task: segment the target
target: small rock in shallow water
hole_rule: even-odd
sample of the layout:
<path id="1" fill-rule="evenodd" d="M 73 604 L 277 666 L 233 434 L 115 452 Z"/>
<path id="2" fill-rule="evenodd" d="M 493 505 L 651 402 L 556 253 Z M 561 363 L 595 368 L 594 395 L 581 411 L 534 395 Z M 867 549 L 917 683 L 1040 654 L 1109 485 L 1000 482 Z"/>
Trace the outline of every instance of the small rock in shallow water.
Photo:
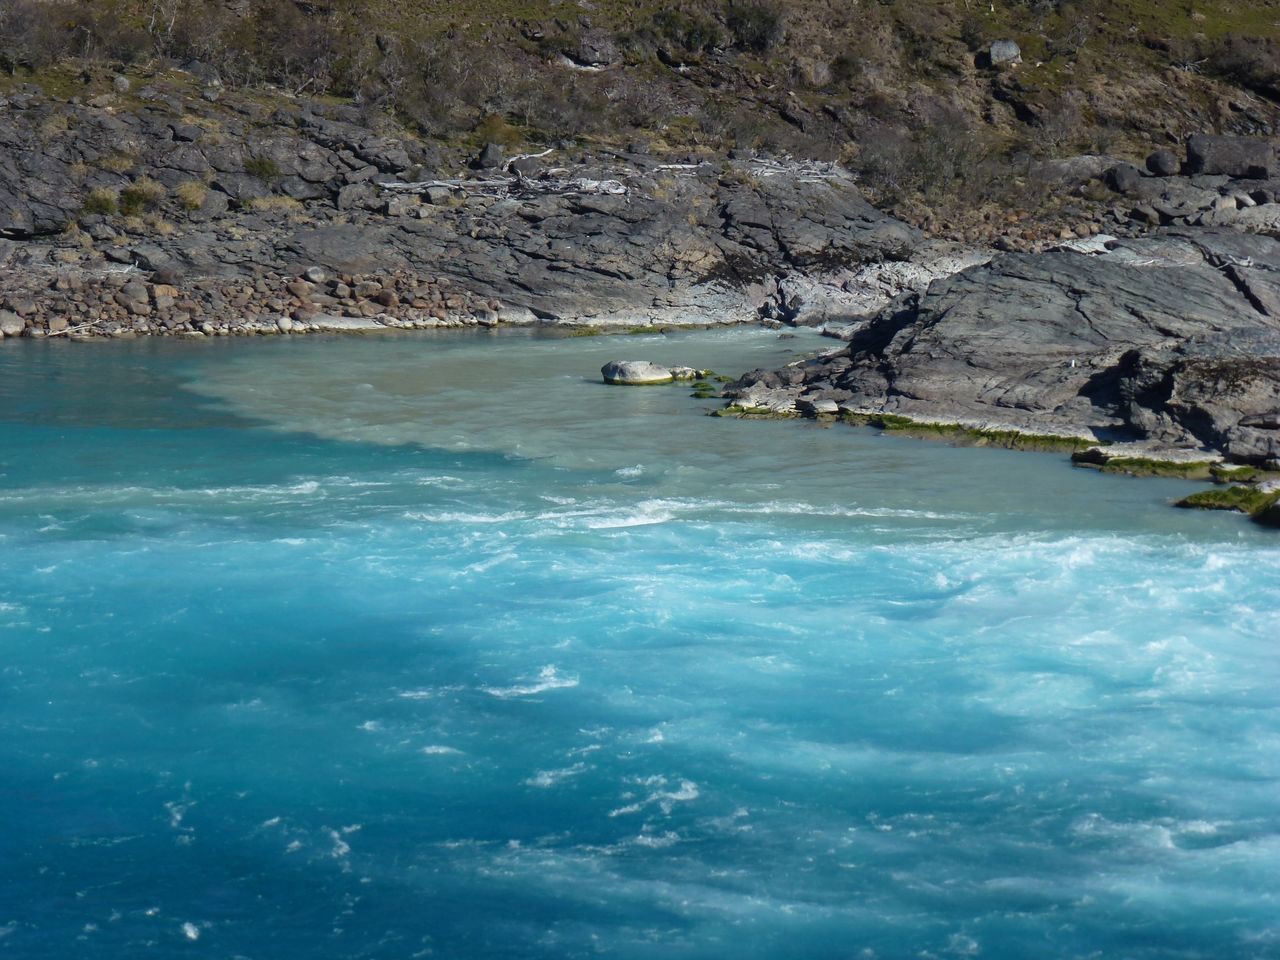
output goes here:
<path id="1" fill-rule="evenodd" d="M 669 383 L 674 380 L 673 371 L 669 368 L 658 365 L 648 361 L 611 361 L 601 368 L 602 377 L 606 383 L 618 385 L 645 385 Z"/>

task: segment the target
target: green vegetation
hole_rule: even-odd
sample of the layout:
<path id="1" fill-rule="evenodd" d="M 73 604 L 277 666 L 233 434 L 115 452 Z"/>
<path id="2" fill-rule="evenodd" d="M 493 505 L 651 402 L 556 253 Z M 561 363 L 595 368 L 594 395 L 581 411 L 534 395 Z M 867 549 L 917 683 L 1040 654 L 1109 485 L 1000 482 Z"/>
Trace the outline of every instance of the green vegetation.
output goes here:
<path id="1" fill-rule="evenodd" d="M 116 214 L 119 208 L 117 192 L 106 188 L 96 188 L 88 193 L 82 208 L 82 213 L 88 215 L 104 215 L 108 216 Z"/>
<path id="2" fill-rule="evenodd" d="M 5 0 L 0 3 L 0 92 L 34 80 L 59 99 L 109 92 L 113 73 L 182 83 L 171 65 L 196 60 L 229 86 L 276 109 L 297 109 L 280 91 L 316 100 L 357 102 L 371 124 L 378 116 L 461 148 L 492 141 L 512 147 L 574 138 L 614 147 L 637 141 L 704 157 L 734 147 L 844 160 L 859 174 L 868 193 L 905 214 L 980 215 L 984 202 L 1010 211 L 1050 202 L 1029 172 L 1034 158 L 1095 151 L 1139 156 L 1152 146 L 1152 130 L 1175 137 L 1202 130 L 1256 130 L 1255 110 L 1223 111 L 1239 87 L 1265 98 L 1280 99 L 1280 13 L 1274 3 L 1236 0 L 997 0 L 993 3 L 903 0 L 835 4 L 809 0 L 594 0 L 589 18 L 569 14 L 560 0 L 258 0 L 246 4 L 193 0 Z M 1023 50 L 1023 64 L 1014 69 L 992 70 L 981 57 L 996 39 L 1014 39 Z M 590 49 L 604 53 L 617 70 L 566 71 L 560 58 Z M 281 175 L 269 158 L 254 158 L 249 172 L 272 184 Z M 100 163 L 118 173 L 133 168 L 125 154 Z M 54 119 L 45 135 L 61 135 Z"/>
<path id="3" fill-rule="evenodd" d="M 249 209 L 259 211 L 273 211 L 287 213 L 300 213 L 304 208 L 302 202 L 294 198 L 280 195 L 273 195 L 269 196 L 248 198 L 244 205 Z"/>
<path id="4" fill-rule="evenodd" d="M 1280 492 L 1272 493 L 1263 493 L 1255 487 L 1238 485 L 1222 488 L 1212 489 L 1193 494 L 1177 502 L 1177 507 L 1212 510 L 1231 510 L 1253 516 L 1280 501 Z"/>
<path id="5" fill-rule="evenodd" d="M 1171 461 L 1137 457 L 1098 457 L 1090 451 L 1073 456 L 1073 461 L 1080 465 L 1092 467 L 1106 473 L 1124 474 L 1136 477 L 1168 477 L 1188 479 L 1210 479 L 1213 463 L 1208 462 L 1186 461 Z"/>
<path id="6" fill-rule="evenodd" d="M 276 162 L 269 157 L 259 155 L 250 157 L 245 160 L 244 167 L 246 173 L 268 184 L 274 184 L 281 179 L 282 174 Z"/>
<path id="7" fill-rule="evenodd" d="M 133 168 L 137 162 L 137 157 L 123 151 L 116 151 L 101 159 L 99 165 L 101 169 L 115 173 L 125 173 Z"/>
<path id="8" fill-rule="evenodd" d="M 956 424 L 920 421 L 907 417 L 888 414 L 861 414 L 845 413 L 843 419 L 851 424 L 870 426 L 887 432 L 924 439 L 942 439 L 961 445 L 994 447 L 1008 449 L 1062 452 L 1078 451 L 1094 445 L 1097 441 L 1063 436 L 1030 433 L 1012 430 L 994 430 L 970 427 Z"/>
<path id="9" fill-rule="evenodd" d="M 188 211 L 194 211 L 200 209 L 208 196 L 209 186 L 201 181 L 192 180 L 178 184 L 174 189 L 174 195 L 182 207 Z"/>
<path id="10" fill-rule="evenodd" d="M 141 177 L 120 191 L 118 201 L 120 212 L 126 216 L 135 216 L 154 211 L 166 197 L 167 191 L 163 185 L 149 177 Z"/>

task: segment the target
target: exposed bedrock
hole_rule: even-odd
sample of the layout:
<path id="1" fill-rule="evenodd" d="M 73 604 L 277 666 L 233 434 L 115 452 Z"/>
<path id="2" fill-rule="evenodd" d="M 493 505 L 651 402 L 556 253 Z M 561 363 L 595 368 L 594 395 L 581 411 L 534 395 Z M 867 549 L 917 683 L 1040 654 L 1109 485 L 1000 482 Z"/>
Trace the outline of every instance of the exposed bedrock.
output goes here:
<path id="1" fill-rule="evenodd" d="M 1010 254 L 933 283 L 923 295 L 908 295 L 875 316 L 838 352 L 780 371 L 755 371 L 729 391 L 747 409 L 812 408 L 814 401 L 834 401 L 843 412 L 885 414 L 981 429 L 1109 440 L 1147 440 L 1163 446 L 1216 452 L 1236 462 L 1273 465 L 1280 456 L 1280 243 L 1268 237 L 1213 230 L 1170 231 L 1148 238 L 1107 242 L 1098 255 L 1061 251 L 1038 255 Z"/>

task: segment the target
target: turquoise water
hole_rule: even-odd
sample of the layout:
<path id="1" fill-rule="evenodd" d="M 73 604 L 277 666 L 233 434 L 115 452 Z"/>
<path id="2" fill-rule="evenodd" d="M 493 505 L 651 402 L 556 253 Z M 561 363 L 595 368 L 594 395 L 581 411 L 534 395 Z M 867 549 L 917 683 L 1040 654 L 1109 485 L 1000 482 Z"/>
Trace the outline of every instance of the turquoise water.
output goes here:
<path id="1" fill-rule="evenodd" d="M 815 342 L 743 330 L 648 337 L 544 339 L 522 334 L 373 339 L 0 345 L 0 957 L 531 957 L 1280 957 L 1280 540 L 1234 517 L 1169 510 L 1186 483 L 1104 477 L 1051 456 L 953 448 L 844 427 L 713 419 L 683 388 L 620 389 L 592 382 L 605 359 L 637 357 L 738 371 L 776 363 Z"/>

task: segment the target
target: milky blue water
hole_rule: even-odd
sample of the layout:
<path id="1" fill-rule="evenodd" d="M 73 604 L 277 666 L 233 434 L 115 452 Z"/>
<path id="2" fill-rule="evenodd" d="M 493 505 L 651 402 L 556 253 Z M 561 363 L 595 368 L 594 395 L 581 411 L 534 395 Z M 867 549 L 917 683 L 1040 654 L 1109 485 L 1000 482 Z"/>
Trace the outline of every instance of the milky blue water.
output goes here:
<path id="1" fill-rule="evenodd" d="M 951 448 L 843 426 L 717 420 L 684 387 L 623 389 L 593 383 L 605 359 L 638 357 L 739 371 L 779 362 L 815 343 L 744 330 L 643 337 L 544 339 L 522 334 L 331 340 L 0 344 L 0 957 L 288 958 L 1280 957 L 1280 539 L 1237 518 L 1169 509 L 1192 484 L 1103 477 L 1048 455 Z"/>

